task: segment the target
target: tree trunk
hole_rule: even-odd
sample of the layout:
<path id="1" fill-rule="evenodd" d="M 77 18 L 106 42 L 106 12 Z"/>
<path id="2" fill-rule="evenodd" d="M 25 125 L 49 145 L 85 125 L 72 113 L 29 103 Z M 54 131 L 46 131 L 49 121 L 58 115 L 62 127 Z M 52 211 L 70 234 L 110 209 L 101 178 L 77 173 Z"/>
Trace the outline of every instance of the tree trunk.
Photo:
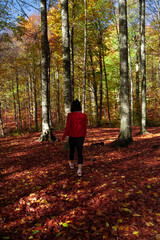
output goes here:
<path id="1" fill-rule="evenodd" d="M 68 4 L 68 0 L 61 0 L 61 8 L 62 26 L 62 39 L 63 57 L 63 63 L 64 81 L 64 93 L 65 111 L 65 117 L 67 117 L 67 116 L 70 111 L 72 98 L 71 93 L 71 86 L 70 67 L 70 47 L 69 28 L 69 23 Z"/>
<path id="2" fill-rule="evenodd" d="M 31 76 L 29 76 L 28 81 L 28 87 L 27 85 L 28 91 L 28 114 L 29 116 L 28 115 L 29 119 L 29 128 L 31 131 L 31 94 L 32 96 L 31 89 Z"/>
<path id="3" fill-rule="evenodd" d="M 15 95 L 14 91 L 14 87 L 13 78 L 12 79 L 12 92 L 13 98 L 14 112 L 14 116 L 15 120 L 16 130 L 18 129 L 18 121 L 17 117 L 16 104 Z"/>
<path id="4" fill-rule="evenodd" d="M 36 87 L 37 89 L 36 84 L 37 86 L 36 79 L 36 74 L 35 69 L 36 71 L 36 67 L 34 64 L 34 68 L 33 83 L 33 99 L 34 105 L 33 103 L 34 109 L 34 116 L 35 126 L 35 130 L 38 131 L 38 126 L 37 111 L 37 92 Z"/>
<path id="5" fill-rule="evenodd" d="M 89 47 L 89 53 L 91 65 L 92 70 L 93 82 L 93 89 L 95 102 L 96 112 L 96 122 L 98 126 L 98 104 L 97 89 L 97 84 L 96 80 L 95 71 L 94 67 L 92 54 L 91 47 L 90 45 Z"/>
<path id="6" fill-rule="evenodd" d="M 56 82 L 55 80 L 57 86 L 57 90 L 56 95 L 57 96 L 56 99 L 57 105 L 56 103 L 57 107 L 57 117 L 58 125 L 61 121 L 60 112 L 60 86 L 59 71 L 58 66 L 57 64 L 57 69 L 55 73 L 55 78 Z"/>
<path id="7" fill-rule="evenodd" d="M 140 123 L 140 99 L 139 92 L 140 94 L 139 85 L 140 82 L 139 77 L 139 59 L 140 53 L 137 39 L 137 35 L 135 38 L 136 50 L 136 117 L 135 119 L 138 124 Z"/>
<path id="8" fill-rule="evenodd" d="M 73 20 L 71 21 L 73 21 L 71 29 L 71 35 L 70 33 L 71 37 L 71 90 L 72 102 L 74 99 L 74 28 L 75 12 L 75 5 L 74 0 L 72 0 L 73 7 L 72 8 L 72 16 Z"/>
<path id="9" fill-rule="evenodd" d="M 49 89 L 49 69 L 50 65 L 49 60 L 50 60 L 49 55 L 49 44 L 48 40 L 47 23 L 47 15 L 46 0 L 41 0 L 41 40 L 42 60 L 41 78 L 42 82 L 42 133 L 39 139 L 39 141 L 41 141 L 48 140 L 53 141 L 57 139 L 53 136 L 52 130 L 50 127 L 49 117 L 50 105 L 49 107 L 50 103 L 49 96 L 50 98 Z"/>
<path id="10" fill-rule="evenodd" d="M 147 132 L 146 129 L 146 117 L 147 119 L 146 112 L 146 63 L 145 46 L 145 0 L 140 0 L 140 36 L 140 54 L 141 72 L 141 134 L 145 134 Z"/>
<path id="11" fill-rule="evenodd" d="M 128 49 L 129 47 L 128 51 L 129 49 L 129 70 L 130 84 L 130 98 L 131 112 L 131 124 L 132 126 L 134 122 L 133 107 L 133 82 L 132 71 L 131 58 L 130 47 L 128 43 Z"/>
<path id="12" fill-rule="evenodd" d="M 102 83 L 103 77 L 102 62 L 102 36 L 100 36 L 99 51 L 99 59 L 100 75 L 100 87 L 99 91 L 100 97 L 100 105 L 99 120 L 99 124 L 97 125 L 101 125 L 102 119 L 102 106 L 103 90 L 103 81 Z"/>
<path id="13" fill-rule="evenodd" d="M 19 91 L 19 83 L 18 79 L 19 81 L 18 77 L 18 73 L 16 71 L 16 81 L 17 95 L 18 110 L 18 117 L 20 125 L 20 129 L 22 130 L 22 125 L 21 110 L 20 102 Z"/>
<path id="14" fill-rule="evenodd" d="M 84 34 L 84 53 L 83 68 L 83 97 L 82 108 L 82 112 L 85 112 L 86 96 L 86 70 L 87 54 L 87 0 L 84 0 L 84 7 L 85 19 Z"/>
<path id="15" fill-rule="evenodd" d="M 105 64 L 104 53 L 104 48 L 102 44 L 102 49 L 103 59 L 103 63 L 105 78 L 106 89 L 107 97 L 107 107 L 108 117 L 109 123 L 109 127 L 111 127 L 111 122 L 110 111 L 109 96 L 108 82 L 106 70 Z"/>
<path id="16" fill-rule="evenodd" d="M 159 0 L 157 0 L 157 4 L 158 14 L 158 23 L 159 37 L 159 45 L 158 43 L 159 47 L 159 59 L 158 72 L 158 76 L 159 88 L 160 86 L 160 5 Z"/>
<path id="17" fill-rule="evenodd" d="M 0 98 L 0 122 L 1 130 L 1 134 L 4 138 L 5 134 L 4 131 L 2 118 L 1 105 L 1 96 Z"/>
<path id="18" fill-rule="evenodd" d="M 126 0 L 120 0 L 119 3 L 119 28 L 120 36 L 119 34 L 120 54 L 120 82 L 121 102 L 121 114 L 120 131 L 118 140 L 114 142 L 115 147 L 116 145 L 124 147 L 128 146 L 132 140 L 131 131 L 131 124 L 130 111 L 129 90 L 128 66 L 128 42 L 127 21 L 127 9 Z"/>

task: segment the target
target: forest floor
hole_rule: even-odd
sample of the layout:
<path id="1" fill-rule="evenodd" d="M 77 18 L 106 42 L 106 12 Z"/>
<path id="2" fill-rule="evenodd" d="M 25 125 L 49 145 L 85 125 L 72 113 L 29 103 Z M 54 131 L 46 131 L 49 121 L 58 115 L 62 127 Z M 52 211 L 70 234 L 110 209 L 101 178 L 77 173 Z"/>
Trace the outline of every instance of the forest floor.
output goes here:
<path id="1" fill-rule="evenodd" d="M 74 170 L 69 170 L 68 159 L 68 150 L 63 148 L 64 143 L 59 141 L 54 143 L 48 142 L 37 142 L 41 133 L 32 133 L 19 136 L 8 136 L 0 139 L 0 175 L 1 179 L 0 186 L 0 231 L 1 239 L 24 240 L 28 239 L 39 240 L 51 240 L 55 239 L 66 240 L 85 240 L 89 239 L 101 240 L 105 239 L 112 240 L 130 240 L 134 239 L 143 240 L 160 240 L 160 127 L 147 129 L 150 134 L 144 135 L 139 135 L 139 128 L 133 128 L 133 143 L 126 148 L 111 148 L 110 143 L 118 138 L 119 129 L 115 128 L 89 128 L 84 146 L 84 165 L 82 178 L 77 176 L 77 164 Z M 54 131 L 56 137 L 61 138 L 63 131 Z M 104 146 L 99 145 L 91 146 L 92 143 L 98 143 L 104 141 Z"/>

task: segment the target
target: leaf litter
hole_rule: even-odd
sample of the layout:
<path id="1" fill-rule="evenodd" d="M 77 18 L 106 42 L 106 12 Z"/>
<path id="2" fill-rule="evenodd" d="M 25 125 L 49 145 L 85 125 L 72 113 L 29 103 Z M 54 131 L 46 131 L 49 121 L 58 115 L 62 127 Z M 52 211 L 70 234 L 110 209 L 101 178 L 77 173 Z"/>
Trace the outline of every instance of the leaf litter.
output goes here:
<path id="1" fill-rule="evenodd" d="M 0 138 L 0 167 L 1 171 L 0 196 L 0 213 L 0 234 L 3 239 L 35 239 L 67 239 L 110 239 L 128 240 L 137 239 L 160 239 L 160 161 L 160 151 L 159 147 L 154 147 L 160 145 L 160 128 L 151 128 L 147 130 L 151 133 L 144 136 L 138 134 L 139 128 L 133 128 L 133 138 L 134 142 L 127 148 L 111 148 L 109 143 L 118 137 L 119 129 L 99 128 L 89 128 L 87 136 L 84 146 L 84 160 L 83 177 L 77 178 L 76 170 L 70 170 L 68 164 L 68 150 L 63 148 L 63 142 L 52 143 L 36 141 L 40 133 L 25 134 L 24 136 Z M 55 131 L 56 136 L 61 138 L 63 131 Z M 104 145 L 92 145 L 99 142 L 104 142 Z"/>

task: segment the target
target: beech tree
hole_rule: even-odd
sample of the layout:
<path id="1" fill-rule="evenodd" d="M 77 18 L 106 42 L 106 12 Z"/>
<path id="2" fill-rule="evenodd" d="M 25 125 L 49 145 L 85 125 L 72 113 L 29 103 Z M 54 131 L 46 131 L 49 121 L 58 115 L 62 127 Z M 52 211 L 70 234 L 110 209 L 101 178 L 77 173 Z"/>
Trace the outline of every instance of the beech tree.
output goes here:
<path id="1" fill-rule="evenodd" d="M 5 136 L 4 131 L 2 117 L 1 104 L 1 95 L 0 97 L 0 123 L 1 131 L 1 135 L 4 137 Z"/>
<path id="2" fill-rule="evenodd" d="M 40 141 L 47 140 L 55 140 L 55 138 L 53 135 L 50 122 L 50 95 L 49 90 L 50 92 L 49 81 L 49 70 L 50 66 L 49 47 L 48 37 L 47 26 L 47 13 L 46 0 L 41 0 L 41 42 L 42 58 L 41 63 L 42 67 L 41 71 L 42 91 L 42 133 L 39 139 Z"/>
<path id="3" fill-rule="evenodd" d="M 74 58 L 74 30 L 75 26 L 74 28 L 75 13 L 75 4 L 74 0 L 72 0 L 72 18 L 73 20 L 70 32 L 71 49 L 71 90 L 72 100 L 74 100 L 74 65 L 75 67 Z"/>
<path id="4" fill-rule="evenodd" d="M 68 4 L 68 0 L 61 0 L 61 8 L 62 26 L 62 40 L 63 58 L 63 64 L 64 82 L 64 93 L 65 111 L 65 117 L 70 111 L 71 103 L 72 99 L 71 92 L 71 83 L 70 64 L 70 46 L 69 27 L 69 23 Z"/>
<path id="5" fill-rule="evenodd" d="M 86 103 L 85 105 L 86 99 L 86 70 L 87 54 L 87 0 L 84 0 L 84 13 L 85 17 L 84 30 L 84 52 L 83 67 L 83 98 L 82 107 L 82 111 L 85 112 L 85 107 Z"/>
<path id="6" fill-rule="evenodd" d="M 140 56 L 141 74 L 141 132 L 142 134 L 146 133 L 146 117 L 147 119 L 146 112 L 146 62 L 145 45 L 145 0 L 141 0 L 139 1 L 140 5 Z"/>
<path id="7" fill-rule="evenodd" d="M 119 3 L 119 37 L 120 57 L 120 87 L 121 107 L 121 114 L 120 129 L 119 138 L 113 143 L 122 146 L 126 146 L 132 141 L 131 128 L 131 123 L 129 93 L 129 86 L 128 65 L 128 41 L 127 20 L 127 9 L 126 0 L 120 0 Z"/>

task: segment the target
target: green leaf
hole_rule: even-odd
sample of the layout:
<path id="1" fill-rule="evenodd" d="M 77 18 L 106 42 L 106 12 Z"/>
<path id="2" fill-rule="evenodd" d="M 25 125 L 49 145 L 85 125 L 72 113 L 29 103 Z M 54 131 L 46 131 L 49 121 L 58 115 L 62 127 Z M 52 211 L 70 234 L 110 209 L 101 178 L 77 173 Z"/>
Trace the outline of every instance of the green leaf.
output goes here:
<path id="1" fill-rule="evenodd" d="M 61 224 L 64 226 L 62 227 L 68 227 L 68 224 L 66 223 Z"/>
<path id="2" fill-rule="evenodd" d="M 120 192 L 122 192 L 122 190 L 120 189 L 117 190 Z"/>
<path id="3" fill-rule="evenodd" d="M 112 226 L 112 229 L 114 229 L 114 231 L 117 231 L 118 227 L 116 226 Z"/>
<path id="4" fill-rule="evenodd" d="M 37 230 L 33 231 L 33 234 L 37 234 L 39 231 L 40 230 Z"/>
<path id="5" fill-rule="evenodd" d="M 133 212 L 129 209 L 128 208 L 124 208 L 124 211 L 132 213 Z"/>
<path id="6" fill-rule="evenodd" d="M 133 235 L 139 235 L 139 231 L 135 231 L 134 230 Z"/>
<path id="7" fill-rule="evenodd" d="M 3 239 L 6 240 L 11 238 L 8 236 L 4 236 Z"/>
<path id="8" fill-rule="evenodd" d="M 61 232 L 57 233 L 56 237 L 60 236 L 61 234 Z"/>
<path id="9" fill-rule="evenodd" d="M 132 215 L 135 217 L 139 217 L 142 216 L 136 213 Z"/>
<path id="10" fill-rule="evenodd" d="M 107 222 L 106 221 L 106 226 L 109 227 L 109 223 Z"/>

